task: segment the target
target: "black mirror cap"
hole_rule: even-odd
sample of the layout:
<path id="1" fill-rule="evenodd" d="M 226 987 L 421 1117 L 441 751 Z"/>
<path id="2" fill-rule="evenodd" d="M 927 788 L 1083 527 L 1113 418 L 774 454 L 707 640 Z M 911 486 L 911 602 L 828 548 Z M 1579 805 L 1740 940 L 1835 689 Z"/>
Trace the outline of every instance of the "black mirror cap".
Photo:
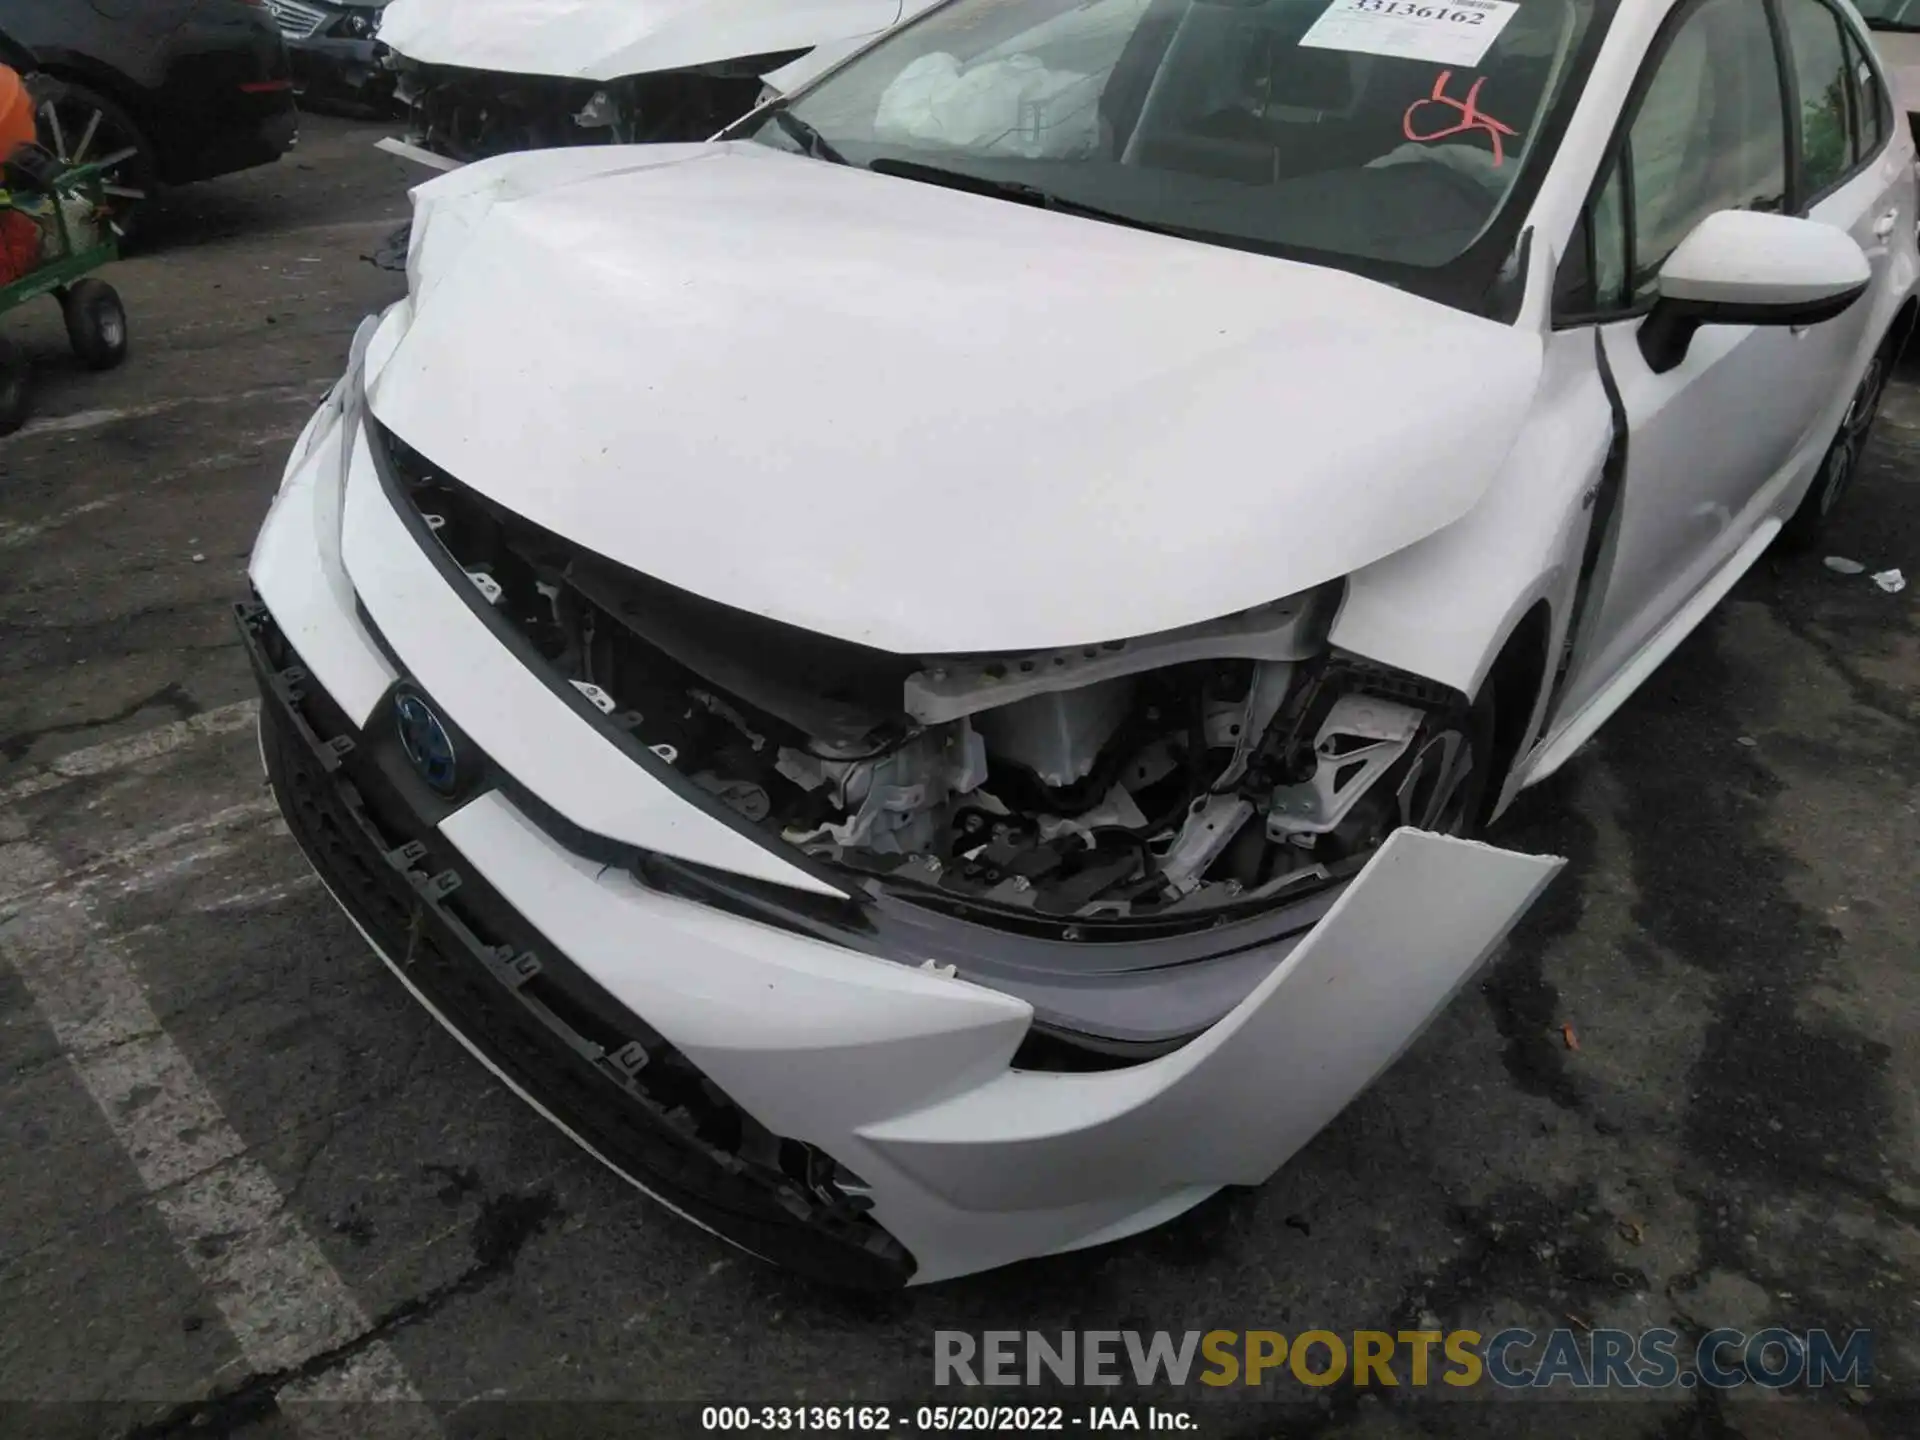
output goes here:
<path id="1" fill-rule="evenodd" d="M 1664 374 L 1684 361 L 1695 332 L 1703 325 L 1808 326 L 1836 318 L 1852 306 L 1869 288 L 1868 280 L 1832 295 L 1779 305 L 1747 305 L 1665 298 L 1656 301 L 1638 332 L 1639 349 L 1654 374 Z"/>

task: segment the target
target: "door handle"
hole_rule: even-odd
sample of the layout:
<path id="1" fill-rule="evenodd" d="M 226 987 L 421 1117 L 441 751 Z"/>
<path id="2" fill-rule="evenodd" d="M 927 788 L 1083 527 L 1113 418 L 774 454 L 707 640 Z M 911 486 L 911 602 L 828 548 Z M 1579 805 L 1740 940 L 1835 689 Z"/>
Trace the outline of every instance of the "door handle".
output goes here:
<path id="1" fill-rule="evenodd" d="M 1876 238 L 1884 240 L 1890 236 L 1898 222 L 1899 214 L 1898 209 L 1888 211 L 1878 218 L 1873 227 L 1873 233 Z"/>

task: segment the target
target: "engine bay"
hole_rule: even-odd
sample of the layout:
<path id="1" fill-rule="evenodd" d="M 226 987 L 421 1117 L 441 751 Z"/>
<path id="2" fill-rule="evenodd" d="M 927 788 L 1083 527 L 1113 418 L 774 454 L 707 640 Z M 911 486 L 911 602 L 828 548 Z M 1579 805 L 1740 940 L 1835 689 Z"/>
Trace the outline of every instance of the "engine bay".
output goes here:
<path id="1" fill-rule="evenodd" d="M 480 603 L 498 613 L 587 704 L 724 808 L 849 880 L 996 914 L 1052 920 L 1070 940 L 1146 919 L 1208 921 L 1297 896 L 1353 873 L 1397 826 L 1457 832 L 1470 822 L 1484 785 L 1486 741 L 1473 707 L 1455 690 L 1330 651 L 1325 638 L 1340 597 L 1337 583 L 1188 629 L 1067 649 L 986 656 L 904 656 L 863 647 L 728 607 L 621 568 L 492 505 L 387 435 L 386 462 L 425 526 L 473 586 Z"/>
<path id="2" fill-rule="evenodd" d="M 601 82 L 542 75 L 519 75 L 419 63 L 398 54 L 389 58 L 397 74 L 397 97 L 409 108 L 409 142 L 455 161 L 467 163 L 517 151 L 583 145 L 680 142 L 705 139 L 751 110 L 764 89 L 759 73 L 784 65 L 804 52 L 789 52 Z"/>

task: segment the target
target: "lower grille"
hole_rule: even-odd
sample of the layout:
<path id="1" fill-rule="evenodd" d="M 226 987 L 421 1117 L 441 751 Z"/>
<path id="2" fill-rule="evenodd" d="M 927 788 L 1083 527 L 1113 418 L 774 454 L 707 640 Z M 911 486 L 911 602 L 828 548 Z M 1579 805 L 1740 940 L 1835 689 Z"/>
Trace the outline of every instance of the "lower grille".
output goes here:
<path id="1" fill-rule="evenodd" d="M 498 1069 L 619 1170 L 669 1203 L 757 1254 L 836 1285 L 891 1289 L 906 1282 L 914 1266 L 903 1248 L 863 1211 L 864 1203 L 833 1188 L 833 1162 L 814 1148 L 772 1135 L 743 1113 L 692 1064 L 561 955 L 449 848 L 422 811 L 433 804 L 399 755 L 397 739 L 374 727 L 358 733 L 302 669 L 262 606 L 242 606 L 241 628 L 263 689 L 261 741 L 270 780 L 291 831 L 334 896 L 436 1011 Z"/>

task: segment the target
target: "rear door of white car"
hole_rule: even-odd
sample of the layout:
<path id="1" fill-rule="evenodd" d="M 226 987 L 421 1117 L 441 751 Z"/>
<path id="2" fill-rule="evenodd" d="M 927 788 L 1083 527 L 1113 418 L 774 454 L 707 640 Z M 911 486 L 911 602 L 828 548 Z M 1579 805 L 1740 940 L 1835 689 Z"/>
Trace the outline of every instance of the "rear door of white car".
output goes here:
<path id="1" fill-rule="evenodd" d="M 1761 521 L 1760 494 L 1787 471 L 1818 463 L 1804 452 L 1832 425 L 1864 362 L 1869 299 L 1832 321 L 1803 329 L 1716 325 L 1701 328 L 1680 365 L 1656 374 L 1639 350 L 1639 332 L 1654 299 L 1660 265 L 1704 216 L 1729 207 L 1806 214 L 1853 232 L 1868 251 L 1892 201 L 1873 161 L 1851 128 L 1856 80 L 1844 63 L 1846 38 L 1826 1 L 1683 0 L 1668 17 L 1644 62 L 1614 148 L 1587 211 L 1579 274 L 1559 279 L 1556 325 L 1595 324 L 1628 430 L 1626 470 L 1615 532 L 1585 605 L 1576 663 L 1560 702 L 1561 716 L 1578 712 L 1736 552 Z M 1801 104 L 1799 73 L 1816 83 L 1822 34 L 1831 35 L 1832 74 Z M 1778 13 L 1781 38 L 1805 32 L 1808 58 L 1782 61 L 1773 16 Z M 1878 240 L 1882 275 L 1887 245 Z"/>
<path id="2" fill-rule="evenodd" d="M 1903 164 L 1888 148 L 1893 118 L 1861 32 L 1827 0 L 1776 0 L 1787 46 L 1795 126 L 1799 133 L 1797 188 L 1800 214 L 1850 232 L 1867 257 L 1874 276 L 1869 295 L 1834 320 L 1795 333 L 1806 365 L 1830 379 L 1826 393 L 1837 407 L 1850 399 L 1852 384 L 1884 337 L 1869 332 L 1877 296 L 1889 280 L 1893 237 L 1916 224 Z M 1819 417 L 1819 440 L 1828 439 L 1839 418 L 1830 412 Z"/>

